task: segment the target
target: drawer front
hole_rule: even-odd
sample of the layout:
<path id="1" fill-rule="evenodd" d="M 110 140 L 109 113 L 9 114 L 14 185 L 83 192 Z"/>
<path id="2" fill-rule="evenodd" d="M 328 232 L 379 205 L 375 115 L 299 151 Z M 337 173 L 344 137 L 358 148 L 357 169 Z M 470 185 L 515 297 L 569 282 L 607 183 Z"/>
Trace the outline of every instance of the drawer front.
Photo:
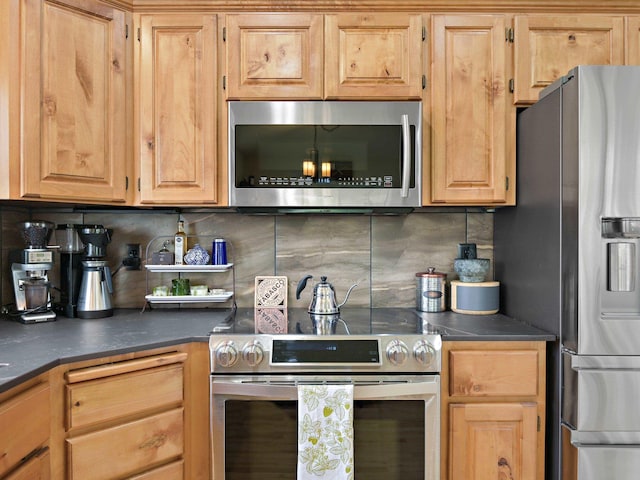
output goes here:
<path id="1" fill-rule="evenodd" d="M 50 435 L 50 388 L 48 384 L 41 384 L 22 393 L 0 405 L 0 476 L 17 465 L 25 456 L 46 443 Z"/>
<path id="2" fill-rule="evenodd" d="M 173 410 L 121 425 L 73 438 L 67 439 L 70 480 L 81 480 L 89 478 L 99 480 L 122 477 L 182 456 L 184 441 L 183 408 Z"/>
<path id="3" fill-rule="evenodd" d="M 168 366 L 145 370 L 94 380 L 67 385 L 67 426 L 69 430 L 150 410 L 167 405 L 180 404 L 183 399 L 183 367 L 181 363 Z"/>
<path id="4" fill-rule="evenodd" d="M 449 358 L 449 379 L 450 396 L 488 397 L 493 396 L 536 396 L 538 392 L 538 352 L 534 350 L 473 351 L 469 350 L 450 351 Z"/>

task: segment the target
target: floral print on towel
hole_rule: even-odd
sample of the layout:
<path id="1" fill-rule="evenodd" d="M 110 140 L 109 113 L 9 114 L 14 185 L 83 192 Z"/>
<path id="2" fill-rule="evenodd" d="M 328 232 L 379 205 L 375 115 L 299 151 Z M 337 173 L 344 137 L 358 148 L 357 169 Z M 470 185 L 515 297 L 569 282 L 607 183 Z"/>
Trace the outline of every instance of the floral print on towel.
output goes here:
<path id="1" fill-rule="evenodd" d="M 298 393 L 298 480 L 316 479 L 329 480 L 353 480 L 353 385 L 299 385 Z"/>

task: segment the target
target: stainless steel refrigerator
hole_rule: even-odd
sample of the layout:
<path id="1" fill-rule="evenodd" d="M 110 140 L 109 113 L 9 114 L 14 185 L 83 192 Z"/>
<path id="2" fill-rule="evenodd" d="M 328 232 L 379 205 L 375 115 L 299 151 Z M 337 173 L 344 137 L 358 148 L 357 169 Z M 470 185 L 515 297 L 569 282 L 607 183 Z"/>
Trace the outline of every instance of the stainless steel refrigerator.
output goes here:
<path id="1" fill-rule="evenodd" d="M 501 305 L 504 313 L 557 334 L 559 339 L 548 351 L 547 479 L 628 480 L 640 478 L 640 189 L 640 66 L 579 66 L 543 91 L 537 104 L 518 112 L 517 135 L 517 207 L 497 209 L 494 217 L 495 275 L 501 282 Z"/>

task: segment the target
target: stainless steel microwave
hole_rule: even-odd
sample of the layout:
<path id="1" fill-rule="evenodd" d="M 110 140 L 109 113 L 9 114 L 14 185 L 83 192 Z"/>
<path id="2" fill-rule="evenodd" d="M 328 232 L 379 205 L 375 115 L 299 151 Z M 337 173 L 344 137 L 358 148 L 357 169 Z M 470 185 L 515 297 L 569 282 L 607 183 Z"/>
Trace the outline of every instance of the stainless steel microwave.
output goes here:
<path id="1" fill-rule="evenodd" d="M 294 209 L 331 209 L 417 207 L 421 205 L 422 127 L 422 102 L 366 101 L 229 101 L 229 205 L 235 207 Z"/>

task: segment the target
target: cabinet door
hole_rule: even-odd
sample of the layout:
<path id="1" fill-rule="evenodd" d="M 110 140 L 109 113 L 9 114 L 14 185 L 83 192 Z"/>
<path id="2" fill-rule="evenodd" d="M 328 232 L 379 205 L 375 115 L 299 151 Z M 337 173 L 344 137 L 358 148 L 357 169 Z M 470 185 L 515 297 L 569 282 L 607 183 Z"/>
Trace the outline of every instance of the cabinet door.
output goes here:
<path id="1" fill-rule="evenodd" d="M 422 95 L 422 17 L 417 14 L 364 14 L 344 14 L 326 15 L 325 22 L 325 95 L 328 99 L 338 98 L 342 99 L 367 97 L 374 98 L 420 99 Z"/>
<path id="2" fill-rule="evenodd" d="M 626 65 L 640 65 L 640 16 L 627 17 L 627 33 Z"/>
<path id="3" fill-rule="evenodd" d="M 450 404 L 450 439 L 449 452 L 450 480 L 479 480 L 503 478 L 507 479 L 536 480 L 537 445 L 536 441 L 537 419 L 537 407 L 535 403 L 489 403 L 485 404 Z"/>
<path id="4" fill-rule="evenodd" d="M 213 204 L 218 202 L 217 194 L 216 65 L 216 15 L 176 14 L 172 15 L 140 15 L 139 66 L 139 113 L 139 203 L 144 204 Z"/>
<path id="5" fill-rule="evenodd" d="M 319 14 L 241 14 L 227 16 L 227 35 L 226 39 L 228 74 L 227 93 L 228 99 L 254 99 L 258 98 L 281 99 L 322 99 L 322 76 L 324 48 L 323 39 L 323 16 Z"/>
<path id="6" fill-rule="evenodd" d="M 51 476 L 50 459 L 49 449 L 45 447 L 28 460 L 16 470 L 6 477 L 4 477 L 4 480 L 50 480 Z"/>
<path id="7" fill-rule="evenodd" d="M 24 33 L 22 50 L 24 99 L 22 126 L 21 196 L 73 201 L 122 202 L 126 200 L 126 162 L 125 55 L 126 29 L 124 12 L 94 0 L 25 0 L 21 21 Z"/>
<path id="8" fill-rule="evenodd" d="M 41 384 L 31 388 L 0 404 L 0 477 L 12 469 L 31 453 L 39 450 L 49 441 L 50 433 L 50 389 L 49 384 Z M 34 464 L 32 464 L 29 471 L 34 468 Z M 48 455 L 45 461 L 48 465 Z"/>
<path id="9" fill-rule="evenodd" d="M 505 81 L 507 68 L 505 33 L 505 20 L 504 16 L 476 15 L 433 15 L 432 66 L 432 126 L 431 183 L 424 188 L 432 193 L 426 203 L 477 204 L 505 204 L 516 199 L 512 188 L 507 197 L 507 161 L 511 169 L 515 160 L 509 153 L 508 135 L 515 137 L 515 129 L 508 105 Z"/>
<path id="10" fill-rule="evenodd" d="M 514 22 L 515 62 L 514 91 L 514 102 L 520 104 L 530 104 L 536 102 L 540 91 L 555 80 L 566 74 L 570 69 L 578 65 L 622 65 L 624 60 L 624 17 L 611 17 L 595 15 L 547 16 L 515 16 Z"/>

